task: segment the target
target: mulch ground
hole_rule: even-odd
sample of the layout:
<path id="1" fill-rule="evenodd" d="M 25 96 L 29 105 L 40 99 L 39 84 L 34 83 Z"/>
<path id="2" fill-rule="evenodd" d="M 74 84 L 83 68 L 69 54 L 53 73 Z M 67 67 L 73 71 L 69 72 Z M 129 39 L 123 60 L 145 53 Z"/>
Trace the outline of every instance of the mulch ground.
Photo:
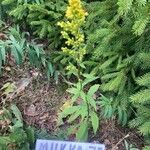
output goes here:
<path id="1" fill-rule="evenodd" d="M 21 111 L 23 116 L 24 122 L 29 125 L 33 126 L 39 129 L 45 129 L 50 134 L 57 130 L 57 115 L 60 108 L 66 100 L 69 100 L 70 96 L 66 93 L 64 88 L 63 83 L 56 84 L 54 80 L 48 81 L 46 77 L 37 70 L 31 69 L 25 66 L 20 68 L 18 67 L 8 67 L 4 70 L 3 74 L 0 78 L 0 89 L 6 82 L 13 82 L 17 85 L 19 90 L 15 96 L 11 101 L 15 102 Z M 103 118 L 100 122 L 100 129 L 95 137 L 91 132 L 89 140 L 90 142 L 103 143 L 106 145 L 106 150 L 126 150 L 124 144 L 125 139 L 129 144 L 133 144 L 137 149 L 141 150 L 143 145 L 143 139 L 136 130 L 125 127 L 120 126 L 115 119 L 105 121 Z M 69 139 L 64 139 L 67 140 Z"/>

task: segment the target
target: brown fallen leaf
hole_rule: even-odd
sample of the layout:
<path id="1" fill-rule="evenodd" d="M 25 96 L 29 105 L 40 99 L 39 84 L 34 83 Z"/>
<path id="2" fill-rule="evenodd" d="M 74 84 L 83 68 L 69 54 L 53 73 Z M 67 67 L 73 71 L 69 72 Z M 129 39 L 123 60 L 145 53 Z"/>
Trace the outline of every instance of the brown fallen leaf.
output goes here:
<path id="1" fill-rule="evenodd" d="M 8 66 L 6 66 L 5 69 L 7 71 L 11 71 L 11 68 Z"/>
<path id="2" fill-rule="evenodd" d="M 104 142 L 105 145 L 111 145 L 111 142 L 107 139 L 105 139 Z"/>
<path id="3" fill-rule="evenodd" d="M 6 40 L 8 38 L 6 34 L 2 33 L 0 33 L 0 40 Z"/>
<path id="4" fill-rule="evenodd" d="M 16 92 L 17 94 L 25 90 L 26 87 L 30 84 L 31 80 L 30 78 L 23 78 L 17 83 L 15 84 L 17 84 L 17 88 Z"/>
<path id="5" fill-rule="evenodd" d="M 33 105 L 31 105 L 28 107 L 24 109 L 24 114 L 28 116 L 32 116 L 33 117 L 38 115 L 37 111 L 36 113 L 36 109 L 35 105 L 31 104 Z"/>
<path id="6" fill-rule="evenodd" d="M 46 113 L 40 117 L 40 120 L 44 120 L 49 117 L 49 113 Z"/>
<path id="7" fill-rule="evenodd" d="M 29 85 L 32 80 L 32 78 L 22 78 L 22 79 L 15 83 L 15 90 L 7 94 L 5 99 L 3 100 L 6 101 L 11 101 L 15 98 L 21 93 L 25 90 L 25 88 Z"/>

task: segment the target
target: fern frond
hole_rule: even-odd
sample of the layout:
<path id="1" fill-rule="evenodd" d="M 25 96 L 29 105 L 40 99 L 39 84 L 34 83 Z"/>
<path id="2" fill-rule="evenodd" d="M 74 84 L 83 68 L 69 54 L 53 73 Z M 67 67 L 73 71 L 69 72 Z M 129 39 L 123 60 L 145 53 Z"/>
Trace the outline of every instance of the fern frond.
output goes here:
<path id="1" fill-rule="evenodd" d="M 147 2 L 147 0 L 136 0 L 137 4 L 140 6 L 145 6 Z"/>
<path id="2" fill-rule="evenodd" d="M 134 119 L 131 121 L 130 120 L 129 126 L 134 128 L 139 126 L 146 120 L 141 116 L 139 117 L 138 117 Z"/>
<path id="3" fill-rule="evenodd" d="M 118 13 L 121 15 L 127 14 L 130 10 L 132 6 L 133 0 L 118 0 L 118 3 L 117 3 L 119 7 L 118 9 Z"/>
<path id="4" fill-rule="evenodd" d="M 137 57 L 138 61 L 134 63 L 136 63 L 136 64 L 141 66 L 142 69 L 148 69 L 150 66 L 149 67 L 150 61 L 149 57 L 150 59 L 150 53 L 148 52 L 142 52 L 140 53 L 139 53 Z"/>
<path id="5" fill-rule="evenodd" d="M 150 89 L 144 89 L 146 90 L 142 90 L 135 94 L 131 96 L 132 103 L 133 102 L 138 103 L 142 103 L 142 104 L 146 103 L 150 103 Z"/>
<path id="6" fill-rule="evenodd" d="M 126 77 L 123 71 L 121 71 L 117 74 L 119 75 L 115 77 L 117 78 L 112 79 L 106 83 L 104 83 L 101 85 L 101 89 L 104 91 L 115 91 L 115 92 L 119 91 L 119 89 L 122 83 L 122 85 L 125 85 L 126 79 Z"/>
<path id="7" fill-rule="evenodd" d="M 142 76 L 138 78 L 137 79 L 136 81 L 139 85 L 144 86 L 150 86 L 150 72 L 147 73 Z"/>
<path id="8" fill-rule="evenodd" d="M 10 11 L 9 15 L 10 13 L 10 15 L 15 17 L 19 19 L 20 19 L 24 18 L 22 17 L 27 15 L 26 14 L 27 5 L 18 5 L 17 8 L 13 9 L 15 10 Z"/>
<path id="9" fill-rule="evenodd" d="M 6 0 L 2 1 L 2 4 L 4 5 L 8 5 L 14 3 L 15 3 L 16 0 Z"/>
<path id="10" fill-rule="evenodd" d="M 143 123 L 139 128 L 140 132 L 144 135 L 149 135 L 150 133 L 150 121 L 147 121 Z"/>
<path id="11" fill-rule="evenodd" d="M 135 21 L 135 24 L 133 26 L 133 30 L 136 35 L 141 35 L 144 31 L 149 20 L 149 18 L 145 18 Z"/>

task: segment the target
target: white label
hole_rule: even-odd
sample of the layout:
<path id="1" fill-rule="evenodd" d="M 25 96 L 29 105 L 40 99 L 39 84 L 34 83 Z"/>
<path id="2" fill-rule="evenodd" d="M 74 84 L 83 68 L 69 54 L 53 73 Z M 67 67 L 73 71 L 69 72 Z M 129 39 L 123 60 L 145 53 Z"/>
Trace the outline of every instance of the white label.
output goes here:
<path id="1" fill-rule="evenodd" d="M 105 146 L 103 144 L 87 143 L 73 142 L 65 141 L 61 141 L 45 140 L 37 140 L 36 145 L 36 150 L 105 150 Z"/>

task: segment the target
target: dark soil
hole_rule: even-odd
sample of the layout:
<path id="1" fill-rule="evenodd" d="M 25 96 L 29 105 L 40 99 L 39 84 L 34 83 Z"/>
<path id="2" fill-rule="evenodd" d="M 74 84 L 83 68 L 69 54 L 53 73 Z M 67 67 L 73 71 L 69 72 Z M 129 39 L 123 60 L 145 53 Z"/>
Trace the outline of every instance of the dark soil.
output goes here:
<path id="1" fill-rule="evenodd" d="M 10 67 L 9 69 L 5 67 L 3 74 L 0 78 L 0 89 L 5 83 L 10 82 L 14 82 L 18 87 L 19 91 L 12 97 L 8 100 L 17 104 L 22 113 L 25 123 L 29 125 L 33 126 L 39 129 L 46 129 L 49 134 L 57 130 L 57 125 L 56 127 L 57 121 L 58 113 L 61 107 L 66 101 L 70 99 L 70 95 L 65 92 L 66 89 L 63 83 L 56 84 L 54 80 L 48 81 L 46 77 L 37 70 L 33 69 L 29 69 L 26 66 L 21 68 L 17 67 Z M 106 150 L 126 150 L 124 144 L 125 139 L 129 145 L 131 144 L 135 146 L 135 147 L 141 150 L 143 145 L 143 138 L 138 134 L 136 130 L 127 128 L 128 127 L 122 127 L 117 123 L 115 119 L 105 121 L 103 118 L 100 122 L 100 129 L 95 137 L 91 132 L 90 137 L 90 142 L 103 143 L 106 145 Z M 67 138 L 63 140 L 68 140 Z M 23 84 L 27 82 L 27 84 Z"/>

